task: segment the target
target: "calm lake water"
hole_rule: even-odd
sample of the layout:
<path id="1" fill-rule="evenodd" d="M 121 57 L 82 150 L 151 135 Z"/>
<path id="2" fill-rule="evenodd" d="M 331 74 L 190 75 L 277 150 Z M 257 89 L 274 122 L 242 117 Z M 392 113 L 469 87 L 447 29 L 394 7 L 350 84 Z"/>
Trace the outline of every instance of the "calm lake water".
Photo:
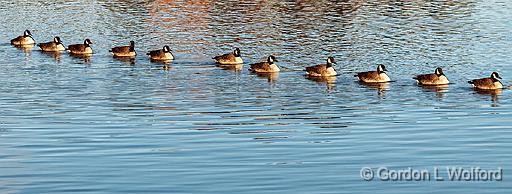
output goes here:
<path id="1" fill-rule="evenodd" d="M 512 78 L 512 4 L 507 1 L 484 0 L 390 2 L 386 1 L 230 1 L 0 1 L 1 21 L 0 26 L 0 193 L 337 193 L 480 193 L 506 193 L 511 191 L 512 161 L 511 90 L 494 93 L 478 93 L 470 87 L 466 80 L 489 76 L 492 71 L 499 71 L 506 86 Z M 397 181 L 363 180 L 360 175 L 361 167 L 400 169 L 443 169 L 450 166 L 479 167 L 487 169 L 503 168 L 504 181 Z M 89 59 L 43 53 L 36 47 L 26 51 L 9 46 L 9 40 L 21 34 L 29 28 L 37 42 L 47 42 L 58 34 L 66 45 L 81 43 L 87 37 L 93 41 L 95 54 Z M 374 70 L 379 63 L 385 64 L 394 82 L 380 88 L 359 84 L 352 75 L 356 72 Z M 327 56 L 335 56 L 340 76 L 327 80 L 309 80 L 304 77 L 304 67 L 325 62 Z M 440 65 L 453 84 L 441 89 L 419 88 L 410 77 L 420 73 L 431 73 Z M 260 76 L 247 72 L 248 64 L 264 60 L 270 53 L 276 56 L 283 71 L 274 76 Z M 210 57 L 232 51 L 236 47 L 241 48 L 246 64 L 238 70 L 216 67 Z M 170 45 L 177 58 L 166 71 L 161 64 L 150 62 L 144 54 L 148 50 L 159 49 L 165 44 Z M 108 51 L 112 46 L 126 45 L 134 39 L 139 56 L 133 61 L 114 60 Z"/>

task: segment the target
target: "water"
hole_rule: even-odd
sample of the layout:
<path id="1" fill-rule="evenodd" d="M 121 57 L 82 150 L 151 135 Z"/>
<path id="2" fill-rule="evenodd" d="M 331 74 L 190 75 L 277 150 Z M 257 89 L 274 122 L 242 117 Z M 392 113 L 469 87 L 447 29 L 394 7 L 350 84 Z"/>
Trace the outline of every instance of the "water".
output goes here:
<path id="1" fill-rule="evenodd" d="M 508 86 L 512 71 L 511 4 L 505 1 L 416 1 L 394 2 L 369 0 L 365 1 L 318 2 L 234 1 L 52 1 L 1 1 L 0 92 L 0 193 L 7 193 L 369 193 L 377 190 L 381 193 L 505 193 L 511 189 L 509 177 L 512 161 L 510 89 L 492 94 L 478 93 L 469 87 L 466 80 L 489 76 L 492 71 L 499 71 Z M 456 166 L 504 169 L 504 180 L 487 182 L 415 181 L 364 181 L 360 176 L 361 167 L 384 167 L 395 169 L 429 169 Z M 57 34 L 66 45 L 80 43 L 87 37 L 94 42 L 95 53 L 91 59 L 74 58 L 66 54 L 55 56 L 41 53 L 37 47 L 25 52 L 9 45 L 9 40 L 30 28 L 37 42 L 48 42 Z M 247 64 L 238 71 L 216 67 L 210 57 L 230 51 L 239 46 L 246 63 L 262 61 L 271 53 L 276 56 L 283 71 L 276 76 L 266 77 L 249 73 Z M 386 64 L 393 82 L 381 89 L 360 84 L 352 76 L 355 72 L 373 70 L 378 63 Z M 328 55 L 338 60 L 336 68 L 341 75 L 332 80 L 307 80 L 302 69 L 306 66 L 323 63 Z M 411 77 L 419 73 L 430 73 L 438 66 L 442 67 L 452 83 L 447 89 L 418 88 Z M 146 58 L 145 51 L 162 48 L 163 44 L 169 44 L 177 58 L 168 70 Z M 133 63 L 112 58 L 107 51 L 113 46 L 126 45 L 133 39 L 139 54 Z"/>

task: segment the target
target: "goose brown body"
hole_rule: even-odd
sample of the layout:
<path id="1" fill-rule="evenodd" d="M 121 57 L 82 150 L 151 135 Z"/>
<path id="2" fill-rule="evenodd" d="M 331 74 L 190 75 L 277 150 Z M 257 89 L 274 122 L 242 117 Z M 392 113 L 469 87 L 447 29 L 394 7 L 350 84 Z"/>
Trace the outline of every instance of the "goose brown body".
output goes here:
<path id="1" fill-rule="evenodd" d="M 54 40 L 50 42 L 36 44 L 41 48 L 42 51 L 48 52 L 52 52 L 65 51 L 66 49 L 62 42 L 61 41 L 59 37 L 54 37 Z"/>
<path id="2" fill-rule="evenodd" d="M 471 84 L 477 89 L 487 90 L 502 89 L 503 87 L 502 83 L 497 79 L 501 79 L 501 78 L 497 72 L 493 72 L 490 77 L 487 78 L 475 79 L 467 82 Z"/>
<path id="3" fill-rule="evenodd" d="M 213 57 L 212 60 L 213 58 L 216 62 L 217 63 L 225 65 L 230 64 L 242 64 L 243 62 L 243 61 L 240 54 L 240 50 L 237 48 L 231 53 L 229 53 Z"/>
<path id="4" fill-rule="evenodd" d="M 134 41 L 130 41 L 130 45 L 126 46 L 113 47 L 110 51 L 114 57 L 132 57 L 136 56 L 135 48 L 135 44 Z"/>
<path id="5" fill-rule="evenodd" d="M 307 67 L 306 68 L 306 74 L 309 76 L 317 77 L 332 76 L 336 76 L 337 74 L 333 66 L 333 64 L 336 64 L 334 58 L 332 57 L 328 57 L 327 62 L 326 64 L 321 64 L 313 66 Z"/>
<path id="6" fill-rule="evenodd" d="M 86 54 L 92 54 L 93 52 L 92 47 L 91 49 L 90 44 L 92 44 L 92 43 L 89 39 L 85 39 L 83 44 L 79 44 L 69 45 L 68 47 L 68 51 L 69 49 L 70 53 L 79 55 Z"/>
<path id="7" fill-rule="evenodd" d="M 253 72 L 260 73 L 268 73 L 279 72 L 280 70 L 280 68 L 273 62 L 277 62 L 277 61 L 274 56 L 270 55 L 267 59 L 267 61 L 266 62 L 262 62 L 251 64 L 249 70 Z"/>
<path id="8" fill-rule="evenodd" d="M 387 71 L 384 65 L 378 65 L 377 70 L 378 71 L 373 71 L 361 72 L 356 74 L 355 77 L 358 77 L 360 81 L 368 83 L 382 83 L 391 81 L 389 77 L 385 72 L 386 71 Z"/>
<path id="9" fill-rule="evenodd" d="M 15 38 L 10 41 L 11 45 L 18 46 L 28 45 L 32 45 L 35 44 L 35 40 L 32 37 L 32 35 L 29 30 L 25 30 L 23 35 Z"/>
<path id="10" fill-rule="evenodd" d="M 146 54 L 153 60 L 174 60 L 174 57 L 169 46 L 164 46 L 163 49 L 150 51 L 147 53 Z"/>
<path id="11" fill-rule="evenodd" d="M 417 80 L 418 84 L 423 85 L 444 85 L 449 84 L 449 80 L 448 79 L 444 74 L 441 68 L 436 68 L 435 72 L 432 74 L 424 74 L 413 77 L 413 79 Z"/>

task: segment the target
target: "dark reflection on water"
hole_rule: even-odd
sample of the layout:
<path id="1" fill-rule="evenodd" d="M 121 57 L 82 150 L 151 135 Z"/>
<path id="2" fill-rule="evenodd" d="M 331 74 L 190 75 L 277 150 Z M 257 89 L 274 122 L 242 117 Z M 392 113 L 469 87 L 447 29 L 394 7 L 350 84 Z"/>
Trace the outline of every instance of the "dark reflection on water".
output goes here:
<path id="1" fill-rule="evenodd" d="M 475 91 L 478 95 L 479 94 L 486 96 L 489 96 L 491 101 L 493 102 L 492 106 L 500 106 L 498 105 L 499 101 L 499 96 L 503 95 L 502 94 L 502 89 L 490 90 L 485 90 L 475 89 Z"/>
<path id="2" fill-rule="evenodd" d="M 241 69 L 245 66 L 242 64 L 233 64 L 229 65 L 216 65 L 222 69 L 227 70 L 228 70 L 236 72 L 239 72 L 243 70 Z"/>
<path id="3" fill-rule="evenodd" d="M 511 169 L 510 140 L 510 90 L 475 92 L 466 81 L 496 71 L 504 76 L 503 84 L 509 85 L 512 40 L 509 36 L 512 24 L 511 3 L 496 1 L 382 1 L 378 0 L 308 1 L 6 1 L 0 0 L 2 13 L 0 55 L 0 165 L 0 193 L 61 193 L 65 192 L 116 193 L 138 192 L 155 193 L 366 193 L 378 190 L 383 193 L 419 193 L 418 188 L 428 187 L 429 191 L 440 193 L 480 193 L 485 190 L 495 193 L 507 193 L 509 180 L 480 184 L 464 182 L 364 182 L 359 175 L 361 168 L 385 166 L 396 169 L 430 169 L 448 166 L 477 166 L 489 169 Z M 9 40 L 30 28 L 36 41 L 43 42 L 59 35 L 65 43 L 83 42 L 83 37 L 91 37 L 95 54 L 89 57 L 37 52 L 39 48 L 19 49 L 9 45 Z M 353 73 L 367 70 L 385 63 L 393 83 L 370 85 L 358 83 Z M 452 83 L 446 87 L 418 87 L 412 77 L 423 72 L 429 72 L 441 66 Z M 326 78 L 305 78 L 304 67 L 324 62 L 327 56 L 336 57 L 339 76 Z M 275 74 L 255 74 L 248 71 L 248 64 L 265 60 L 269 54 L 277 56 L 282 72 Z M 231 51 L 239 46 L 246 64 L 237 66 L 216 66 L 210 57 Z M 134 39 L 139 56 L 129 59 L 113 58 L 109 51 L 113 46 L 125 44 Z M 177 60 L 162 62 L 149 60 L 145 53 L 169 44 Z"/>
<path id="4" fill-rule="evenodd" d="M 80 59 L 82 61 L 86 64 L 89 64 L 91 61 L 91 59 L 93 55 L 91 54 L 70 54 L 72 53 L 68 54 L 72 57 L 77 58 L 75 59 Z"/>
<path id="5" fill-rule="evenodd" d="M 277 82 L 277 81 L 279 77 L 279 72 L 275 72 L 273 73 L 255 73 L 257 76 L 263 79 L 266 79 L 269 83 L 273 83 Z"/>
<path id="6" fill-rule="evenodd" d="M 16 48 L 26 53 L 30 53 L 31 51 L 34 47 L 33 43 L 32 45 L 28 45 L 14 46 Z"/>
<path id="7" fill-rule="evenodd" d="M 124 57 L 114 56 L 113 58 L 120 61 L 124 62 L 128 64 L 133 65 L 135 64 L 135 57 Z"/>
<path id="8" fill-rule="evenodd" d="M 334 76 L 324 77 L 320 77 L 306 76 L 307 79 L 315 82 L 321 85 L 325 85 L 327 89 L 327 91 L 331 91 L 335 90 L 335 86 L 337 78 Z"/>
<path id="9" fill-rule="evenodd" d="M 418 85 L 424 90 L 422 91 L 429 92 L 434 92 L 436 97 L 440 99 L 444 98 L 446 94 L 450 91 L 449 89 L 449 85 Z"/>
<path id="10" fill-rule="evenodd" d="M 56 62 L 60 62 L 61 60 L 61 58 L 63 54 L 62 52 L 49 52 L 41 51 L 42 54 L 43 52 L 43 54 L 48 56 L 49 57 L 53 58 Z"/>
<path id="11" fill-rule="evenodd" d="M 374 83 L 358 82 L 360 84 L 368 88 L 371 88 L 376 90 L 378 95 L 382 97 L 385 95 L 386 90 L 388 90 L 390 86 L 390 83 Z"/>

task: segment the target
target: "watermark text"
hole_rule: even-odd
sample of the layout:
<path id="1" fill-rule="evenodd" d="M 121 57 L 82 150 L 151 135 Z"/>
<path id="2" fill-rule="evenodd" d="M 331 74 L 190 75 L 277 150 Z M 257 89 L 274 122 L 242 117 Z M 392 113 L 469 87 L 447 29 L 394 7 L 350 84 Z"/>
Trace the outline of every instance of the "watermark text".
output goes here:
<path id="1" fill-rule="evenodd" d="M 363 167 L 360 171 L 360 176 L 363 180 L 368 181 L 376 180 L 383 181 L 503 181 L 503 169 L 500 167 L 492 169 L 491 168 L 469 167 L 460 167 L 452 166 L 450 167 L 434 167 L 430 169 L 417 169 L 410 167 L 398 169 L 383 167 L 374 168 L 368 167 Z"/>

